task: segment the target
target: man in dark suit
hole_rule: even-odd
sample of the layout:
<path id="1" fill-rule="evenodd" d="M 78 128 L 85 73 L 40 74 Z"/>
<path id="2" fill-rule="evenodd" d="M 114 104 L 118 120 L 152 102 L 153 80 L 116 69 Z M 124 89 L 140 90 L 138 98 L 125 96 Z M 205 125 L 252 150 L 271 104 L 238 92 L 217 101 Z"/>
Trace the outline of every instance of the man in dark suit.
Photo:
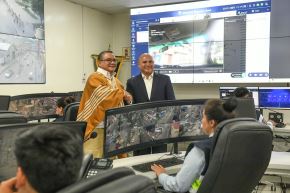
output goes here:
<path id="1" fill-rule="evenodd" d="M 132 95 L 133 99 L 132 103 L 136 104 L 137 103 L 156 101 L 169 100 L 175 100 L 175 97 L 172 85 L 169 76 L 161 74 L 154 73 L 154 61 L 151 55 L 144 53 L 139 58 L 138 62 L 138 66 L 141 72 L 138 76 L 130 78 L 127 82 L 126 90 Z M 153 149 L 149 148 L 137 151 L 134 151 L 134 155 L 142 155 L 152 153 L 158 153 L 167 151 L 167 145 L 162 145 L 151 148 Z"/>

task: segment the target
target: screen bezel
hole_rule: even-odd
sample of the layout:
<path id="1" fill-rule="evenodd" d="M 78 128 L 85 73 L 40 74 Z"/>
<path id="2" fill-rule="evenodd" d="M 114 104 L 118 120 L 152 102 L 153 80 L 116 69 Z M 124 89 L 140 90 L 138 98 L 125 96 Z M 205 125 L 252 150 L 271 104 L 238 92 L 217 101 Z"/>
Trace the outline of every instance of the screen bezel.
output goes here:
<path id="1" fill-rule="evenodd" d="M 190 105 L 204 105 L 205 101 L 209 99 L 187 99 L 185 100 L 171 100 L 165 101 L 149 102 L 130 105 L 124 107 L 118 108 L 110 109 L 105 112 L 104 131 L 104 145 L 103 147 L 104 157 L 110 157 L 115 156 L 119 154 L 141 149 L 160 145 L 170 143 L 175 143 L 180 142 L 200 140 L 204 139 L 208 137 L 207 135 L 189 136 L 178 137 L 172 138 L 161 139 L 153 141 L 141 143 L 108 152 L 106 150 L 106 137 L 107 121 L 107 117 L 113 115 L 119 114 L 126 113 L 138 110 L 154 108 L 159 107 L 173 106 Z"/>

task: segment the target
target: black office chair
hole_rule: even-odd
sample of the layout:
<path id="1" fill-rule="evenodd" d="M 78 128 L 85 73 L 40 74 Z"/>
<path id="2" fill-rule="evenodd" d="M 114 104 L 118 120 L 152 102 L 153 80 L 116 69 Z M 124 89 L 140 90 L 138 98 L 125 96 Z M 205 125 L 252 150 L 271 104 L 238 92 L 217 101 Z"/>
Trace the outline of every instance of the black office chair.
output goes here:
<path id="1" fill-rule="evenodd" d="M 76 121 L 77 116 L 80 103 L 78 102 L 73 102 L 75 103 L 71 103 L 67 105 L 64 109 L 64 116 L 63 120 L 66 121 Z"/>
<path id="2" fill-rule="evenodd" d="M 258 122 L 254 119 L 248 118 L 236 118 L 221 122 L 218 126 L 213 141 L 213 149 L 211 153 L 211 157 L 208 170 L 205 175 L 201 185 L 196 193 L 251 193 L 263 175 L 269 163 L 272 149 L 272 132 L 269 127 Z"/>
<path id="3" fill-rule="evenodd" d="M 235 110 L 236 117 L 245 117 L 257 119 L 257 116 L 255 108 L 254 99 L 252 98 L 236 98 L 238 103 L 238 104 Z"/>
<path id="4" fill-rule="evenodd" d="M 20 114 L 15 112 L 1 110 L 0 113 L 0 125 L 9 124 L 23 123 L 27 123 L 27 118 Z"/>
<path id="5" fill-rule="evenodd" d="M 96 188 L 106 184 L 110 184 L 114 181 L 121 178 L 132 175 L 136 176 L 135 175 L 134 171 L 132 169 L 124 167 L 119 167 L 121 168 L 110 169 L 112 170 L 106 170 L 95 176 L 85 179 L 84 179 L 61 190 L 56 193 L 85 193 L 90 191 Z M 114 189 L 118 189 L 120 187 L 114 187 Z"/>

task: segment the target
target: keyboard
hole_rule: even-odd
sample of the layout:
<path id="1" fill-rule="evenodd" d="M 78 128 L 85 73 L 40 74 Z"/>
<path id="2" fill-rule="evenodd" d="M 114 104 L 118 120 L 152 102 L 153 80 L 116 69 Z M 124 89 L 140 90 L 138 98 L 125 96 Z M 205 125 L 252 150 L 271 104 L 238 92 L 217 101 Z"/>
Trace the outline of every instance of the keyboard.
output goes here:
<path id="1" fill-rule="evenodd" d="M 143 164 L 133 165 L 132 167 L 133 169 L 141 172 L 145 172 L 152 171 L 151 169 L 151 165 L 155 164 L 160 165 L 161 165 L 165 168 L 177 165 L 183 164 L 183 160 L 179 159 L 175 157 L 171 157 L 173 158 L 162 159 L 151 162 L 141 163 Z"/>

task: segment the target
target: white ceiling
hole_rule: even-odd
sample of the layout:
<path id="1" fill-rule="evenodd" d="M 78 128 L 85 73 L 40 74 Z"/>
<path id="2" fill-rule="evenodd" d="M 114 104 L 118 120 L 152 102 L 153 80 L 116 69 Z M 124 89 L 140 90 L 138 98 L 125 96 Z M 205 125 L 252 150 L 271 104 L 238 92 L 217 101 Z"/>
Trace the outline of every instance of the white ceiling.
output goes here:
<path id="1" fill-rule="evenodd" d="M 106 13 L 113 14 L 128 12 L 130 8 L 140 7 L 144 6 L 148 6 L 164 4 L 178 3 L 187 2 L 191 2 L 195 0 L 67 0 L 71 2 L 72 2 L 101 11 Z"/>

